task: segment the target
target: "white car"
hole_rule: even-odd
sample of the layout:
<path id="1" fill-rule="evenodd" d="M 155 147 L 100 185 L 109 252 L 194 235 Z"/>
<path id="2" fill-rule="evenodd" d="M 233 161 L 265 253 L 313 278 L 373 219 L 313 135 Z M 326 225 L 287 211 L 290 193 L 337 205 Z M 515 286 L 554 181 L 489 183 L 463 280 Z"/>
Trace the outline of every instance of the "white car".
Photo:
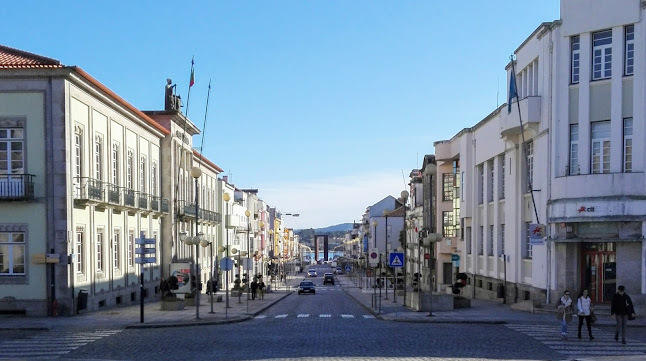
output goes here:
<path id="1" fill-rule="evenodd" d="M 312 269 L 311 268 L 308 272 L 308 276 L 311 277 L 317 277 L 317 273 L 316 270 Z"/>

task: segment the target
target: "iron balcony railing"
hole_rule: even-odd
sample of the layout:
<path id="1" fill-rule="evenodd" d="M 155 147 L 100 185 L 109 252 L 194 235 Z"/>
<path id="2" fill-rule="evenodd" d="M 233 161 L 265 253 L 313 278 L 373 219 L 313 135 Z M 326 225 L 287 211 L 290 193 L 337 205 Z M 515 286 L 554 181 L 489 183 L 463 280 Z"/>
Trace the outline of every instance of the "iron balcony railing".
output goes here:
<path id="1" fill-rule="evenodd" d="M 196 216 L 195 203 L 185 202 L 184 201 L 183 211 L 184 209 L 184 214 L 188 216 L 194 217 Z"/>
<path id="2" fill-rule="evenodd" d="M 74 196 L 76 200 L 85 201 L 103 202 L 105 193 L 104 188 L 104 183 L 100 180 L 95 179 L 87 177 L 74 177 Z"/>
<path id="3" fill-rule="evenodd" d="M 124 202 L 125 206 L 134 208 L 135 206 L 135 197 L 136 193 L 133 189 L 123 188 Z"/>
<path id="4" fill-rule="evenodd" d="M 34 186 L 33 181 L 34 175 L 28 174 L 0 174 L 0 200 L 26 200 L 34 198 Z"/>
<path id="5" fill-rule="evenodd" d="M 121 203 L 121 194 L 120 187 L 116 185 L 112 184 L 107 184 L 106 186 L 108 198 L 108 202 L 112 204 L 120 205 Z"/>
<path id="6" fill-rule="evenodd" d="M 137 192 L 137 196 L 138 208 L 142 210 L 147 210 L 148 208 L 148 194 L 143 192 Z"/>
<path id="7" fill-rule="evenodd" d="M 152 211 L 155 212 L 160 212 L 160 202 L 161 198 L 157 196 L 151 195 L 150 198 L 150 206 Z"/>
<path id="8" fill-rule="evenodd" d="M 161 212 L 164 213 L 169 213 L 170 205 L 169 200 L 166 198 L 162 198 L 161 201 Z"/>

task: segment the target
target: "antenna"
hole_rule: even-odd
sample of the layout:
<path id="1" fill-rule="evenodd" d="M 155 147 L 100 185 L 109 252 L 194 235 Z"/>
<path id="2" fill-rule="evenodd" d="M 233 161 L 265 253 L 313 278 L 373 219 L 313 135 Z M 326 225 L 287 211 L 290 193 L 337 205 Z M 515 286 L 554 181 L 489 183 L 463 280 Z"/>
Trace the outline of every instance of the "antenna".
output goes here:
<path id="1" fill-rule="evenodd" d="M 403 169 L 401 170 L 402 174 L 402 177 L 404 185 L 404 189 L 406 189 L 406 182 L 404 174 Z"/>

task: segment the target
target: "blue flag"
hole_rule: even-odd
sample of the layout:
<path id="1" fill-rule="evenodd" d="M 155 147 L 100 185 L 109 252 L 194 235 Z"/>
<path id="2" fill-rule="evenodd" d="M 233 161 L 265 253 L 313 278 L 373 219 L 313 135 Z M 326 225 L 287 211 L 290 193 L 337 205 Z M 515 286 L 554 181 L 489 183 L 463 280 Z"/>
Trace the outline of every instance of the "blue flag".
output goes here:
<path id="1" fill-rule="evenodd" d="M 512 69 L 510 80 L 508 98 L 508 113 L 511 113 L 512 101 L 514 98 L 518 98 L 518 96 L 516 88 L 515 75 Z"/>

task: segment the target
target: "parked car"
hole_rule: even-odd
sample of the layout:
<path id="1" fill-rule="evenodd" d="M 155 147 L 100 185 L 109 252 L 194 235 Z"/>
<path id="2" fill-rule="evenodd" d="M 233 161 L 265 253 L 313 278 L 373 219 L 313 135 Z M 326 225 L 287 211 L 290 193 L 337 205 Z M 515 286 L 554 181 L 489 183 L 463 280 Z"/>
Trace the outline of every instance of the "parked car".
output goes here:
<path id="1" fill-rule="evenodd" d="M 333 285 L 335 284 L 335 282 L 334 277 L 332 273 L 325 273 L 324 276 L 323 284 L 330 283 Z"/>
<path id="2" fill-rule="evenodd" d="M 311 268 L 308 272 L 308 276 L 311 277 L 317 277 L 317 273 L 316 270 L 312 269 Z"/>
<path id="3" fill-rule="evenodd" d="M 303 293 L 310 293 L 315 294 L 315 286 L 313 282 L 309 281 L 301 281 L 299 285 L 298 293 L 299 295 Z"/>

